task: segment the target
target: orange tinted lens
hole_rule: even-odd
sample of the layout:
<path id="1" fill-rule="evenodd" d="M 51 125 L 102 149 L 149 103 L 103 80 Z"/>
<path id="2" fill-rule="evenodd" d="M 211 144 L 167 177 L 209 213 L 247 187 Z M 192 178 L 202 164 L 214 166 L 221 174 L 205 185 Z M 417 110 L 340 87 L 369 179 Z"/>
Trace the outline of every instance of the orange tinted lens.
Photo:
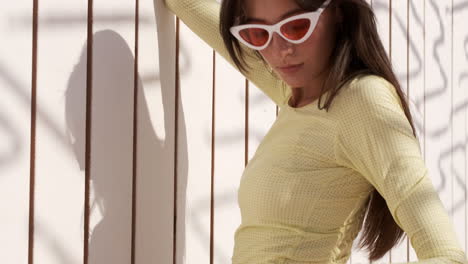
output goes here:
<path id="1" fill-rule="evenodd" d="M 257 28 L 248 28 L 241 30 L 239 33 L 242 38 L 246 41 L 252 45 L 257 46 L 262 46 L 267 42 L 269 37 L 269 33 L 265 29 Z"/>
<path id="2" fill-rule="evenodd" d="M 308 19 L 297 19 L 292 21 L 291 21 L 283 25 L 282 25 L 280 29 L 283 35 L 289 39 L 294 40 L 298 40 L 305 36 L 305 35 L 308 31 L 310 26 L 310 20 Z"/>

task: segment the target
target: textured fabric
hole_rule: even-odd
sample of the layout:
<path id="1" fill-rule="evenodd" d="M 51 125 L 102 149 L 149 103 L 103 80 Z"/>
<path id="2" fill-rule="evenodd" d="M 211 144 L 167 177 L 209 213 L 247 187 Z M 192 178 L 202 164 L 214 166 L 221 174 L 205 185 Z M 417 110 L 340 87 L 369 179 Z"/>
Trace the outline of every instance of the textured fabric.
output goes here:
<path id="1" fill-rule="evenodd" d="M 293 108 L 288 103 L 292 89 L 270 74 L 249 49 L 245 48 L 249 63 L 253 68 L 246 77 L 255 84 L 281 108 L 277 118 L 257 149 L 242 175 L 238 192 L 238 199 L 242 221 L 235 233 L 235 242 L 232 258 L 233 264 L 292 263 L 346 263 L 351 253 L 352 243 L 361 229 L 364 215 L 364 203 L 374 188 L 383 196 L 396 222 L 407 234 L 419 260 L 411 263 L 468 263 L 455 234 L 452 224 L 431 181 L 420 151 L 419 143 L 412 133 L 411 126 L 405 116 L 394 87 L 383 78 L 373 75 L 361 75 L 349 81 L 335 98 L 329 112 L 317 109 L 318 99 L 304 107 Z M 182 20 L 186 25 L 233 65 L 218 31 L 219 5 L 215 0 L 165 0 L 166 6 Z"/>

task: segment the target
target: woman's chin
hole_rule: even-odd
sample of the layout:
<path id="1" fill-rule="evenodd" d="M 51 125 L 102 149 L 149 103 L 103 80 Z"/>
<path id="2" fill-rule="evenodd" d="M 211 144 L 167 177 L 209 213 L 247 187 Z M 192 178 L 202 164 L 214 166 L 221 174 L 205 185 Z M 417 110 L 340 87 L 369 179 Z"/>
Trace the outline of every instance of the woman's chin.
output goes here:
<path id="1" fill-rule="evenodd" d="M 304 83 L 303 82 L 299 82 L 296 80 L 291 80 L 283 78 L 283 81 L 289 86 L 293 88 L 296 87 L 303 87 L 304 85 Z"/>
<path id="2" fill-rule="evenodd" d="M 281 79 L 289 86 L 294 87 L 300 87 L 304 86 L 304 82 L 302 80 L 298 80 L 298 76 L 294 76 L 288 75 L 280 74 Z"/>

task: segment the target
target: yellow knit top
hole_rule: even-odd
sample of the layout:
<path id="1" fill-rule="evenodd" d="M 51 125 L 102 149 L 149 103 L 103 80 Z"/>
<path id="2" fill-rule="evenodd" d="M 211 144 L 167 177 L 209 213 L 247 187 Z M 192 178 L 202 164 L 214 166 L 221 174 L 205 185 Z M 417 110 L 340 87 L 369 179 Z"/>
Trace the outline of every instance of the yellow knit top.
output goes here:
<path id="1" fill-rule="evenodd" d="M 233 264 L 302 263 L 346 263 L 350 256 L 352 244 L 362 226 L 365 209 L 364 204 L 369 195 L 375 188 L 385 200 L 395 221 L 407 234 L 419 260 L 411 263 L 468 263 L 456 237 L 452 224 L 431 181 L 421 153 L 419 144 L 404 113 L 394 86 L 381 77 L 374 75 L 360 75 L 346 83 L 335 98 L 328 112 L 318 109 L 318 99 L 305 106 L 295 108 L 288 104 L 292 89 L 271 75 L 260 61 L 253 56 L 253 50 L 243 47 L 247 55 L 247 61 L 253 68 L 246 76 L 281 108 L 279 115 L 260 144 L 241 177 L 238 198 L 242 221 L 235 233 L 235 242 L 232 258 Z M 220 5 L 214 0 L 165 0 L 166 6 L 184 22 L 188 27 L 233 65 L 218 30 Z M 322 104 L 328 94 L 324 93 Z"/>

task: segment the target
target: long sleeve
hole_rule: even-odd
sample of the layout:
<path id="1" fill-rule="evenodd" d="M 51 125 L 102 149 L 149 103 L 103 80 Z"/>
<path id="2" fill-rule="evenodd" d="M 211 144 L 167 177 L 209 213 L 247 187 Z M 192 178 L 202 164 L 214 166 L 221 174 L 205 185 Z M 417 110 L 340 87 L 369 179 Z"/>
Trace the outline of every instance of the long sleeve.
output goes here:
<path id="1" fill-rule="evenodd" d="M 355 170 L 373 185 L 385 200 L 395 221 L 407 234 L 419 260 L 411 263 L 468 263 L 465 254 L 459 244 L 450 219 L 429 177 L 427 168 L 422 157 L 418 141 L 413 135 L 410 124 L 405 115 L 397 94 L 393 85 L 384 79 L 374 75 L 359 80 L 344 91 L 341 97 L 342 101 L 346 105 L 341 113 L 335 139 L 335 157 L 338 164 Z"/>
<path id="2" fill-rule="evenodd" d="M 178 17 L 196 34 L 232 65 L 237 70 L 234 63 L 230 57 L 219 32 L 219 18 L 220 4 L 214 0 L 164 0 L 167 7 Z M 271 99 L 278 105 L 282 104 L 286 97 L 286 84 L 281 80 L 271 75 L 260 60 L 255 57 L 253 50 L 245 47 L 241 46 L 245 54 L 247 64 L 252 67 L 245 76 L 248 80 L 254 83 L 260 89 Z"/>

